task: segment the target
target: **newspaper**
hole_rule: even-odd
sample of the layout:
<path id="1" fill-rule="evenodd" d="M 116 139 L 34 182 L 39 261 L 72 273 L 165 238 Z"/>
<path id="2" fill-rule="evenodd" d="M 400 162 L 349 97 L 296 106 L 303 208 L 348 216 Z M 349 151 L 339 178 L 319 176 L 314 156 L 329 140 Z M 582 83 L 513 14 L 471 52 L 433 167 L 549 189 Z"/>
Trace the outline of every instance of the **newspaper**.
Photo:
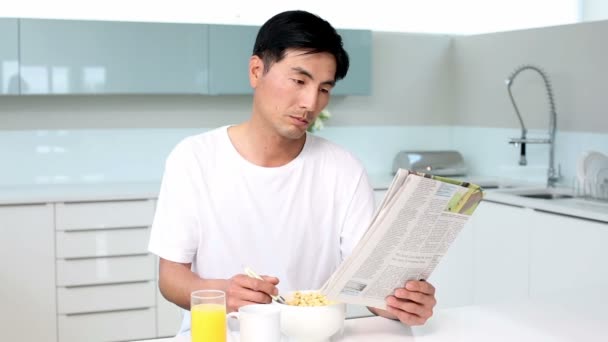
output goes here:
<path id="1" fill-rule="evenodd" d="M 428 279 L 431 274 L 483 197 L 482 188 L 477 185 L 441 177 L 399 169 L 394 178 L 368 229 L 349 257 L 344 261 L 319 291 L 331 300 L 386 309 L 385 298 L 397 288 L 403 287 L 406 281 Z"/>

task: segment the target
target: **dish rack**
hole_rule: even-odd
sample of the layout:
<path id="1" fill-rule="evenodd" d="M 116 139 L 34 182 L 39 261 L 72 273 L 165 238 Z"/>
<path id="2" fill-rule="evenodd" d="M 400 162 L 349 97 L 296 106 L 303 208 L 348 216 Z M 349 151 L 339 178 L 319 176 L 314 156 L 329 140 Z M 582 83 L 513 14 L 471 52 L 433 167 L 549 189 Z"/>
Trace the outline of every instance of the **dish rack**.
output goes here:
<path id="1" fill-rule="evenodd" d="M 574 192 L 577 197 L 581 197 L 589 199 L 608 201 L 608 156 L 602 153 L 595 151 L 586 151 L 579 159 L 577 167 L 577 173 L 574 184 Z"/>
<path id="2" fill-rule="evenodd" d="M 576 179 L 574 186 L 574 192 L 576 197 L 580 197 L 589 199 L 608 201 L 608 183 L 599 183 L 589 180 L 582 180 Z"/>

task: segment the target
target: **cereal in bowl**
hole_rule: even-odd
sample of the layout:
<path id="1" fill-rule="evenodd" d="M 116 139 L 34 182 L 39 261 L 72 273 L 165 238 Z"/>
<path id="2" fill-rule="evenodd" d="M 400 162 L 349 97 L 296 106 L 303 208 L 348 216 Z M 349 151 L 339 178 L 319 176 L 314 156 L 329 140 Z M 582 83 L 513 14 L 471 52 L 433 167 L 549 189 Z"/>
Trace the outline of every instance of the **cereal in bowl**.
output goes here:
<path id="1" fill-rule="evenodd" d="M 331 304 L 323 294 L 316 292 L 303 292 L 297 291 L 293 294 L 293 298 L 287 301 L 287 305 L 298 306 L 325 306 Z"/>

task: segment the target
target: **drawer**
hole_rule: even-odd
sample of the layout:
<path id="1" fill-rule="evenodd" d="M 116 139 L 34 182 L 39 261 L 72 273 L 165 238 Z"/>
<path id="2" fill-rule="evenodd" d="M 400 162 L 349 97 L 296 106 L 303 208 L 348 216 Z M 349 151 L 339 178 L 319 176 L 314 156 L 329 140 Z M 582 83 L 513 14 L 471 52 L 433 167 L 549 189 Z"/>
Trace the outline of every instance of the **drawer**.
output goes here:
<path id="1" fill-rule="evenodd" d="M 155 280 L 146 282 L 106 285 L 74 287 L 59 287 L 57 290 L 57 307 L 58 313 L 63 314 L 85 313 L 116 310 L 152 307 L 155 307 L 156 284 Z"/>
<path id="2" fill-rule="evenodd" d="M 57 286 L 65 286 L 82 285 L 140 281 L 156 279 L 156 262 L 154 254 L 145 255 L 112 257 L 107 257 L 67 260 L 57 260 Z"/>
<path id="3" fill-rule="evenodd" d="M 78 342 L 125 341 L 155 338 L 155 314 L 153 308 L 136 310 L 111 312 L 90 314 L 74 315 L 58 315 L 58 336 L 60 342 Z"/>
<path id="4" fill-rule="evenodd" d="M 126 227 L 146 227 L 152 224 L 154 213 L 154 201 L 150 200 L 137 200 L 133 201 L 90 202 L 66 203 L 57 203 L 55 208 L 56 212 L 56 230 L 71 230 L 102 229 Z"/>
<path id="5" fill-rule="evenodd" d="M 123 255 L 148 254 L 147 248 L 150 228 L 143 227 L 141 228 L 113 229 L 105 230 L 65 231 L 56 231 L 56 254 L 57 258 L 76 258 Z"/>

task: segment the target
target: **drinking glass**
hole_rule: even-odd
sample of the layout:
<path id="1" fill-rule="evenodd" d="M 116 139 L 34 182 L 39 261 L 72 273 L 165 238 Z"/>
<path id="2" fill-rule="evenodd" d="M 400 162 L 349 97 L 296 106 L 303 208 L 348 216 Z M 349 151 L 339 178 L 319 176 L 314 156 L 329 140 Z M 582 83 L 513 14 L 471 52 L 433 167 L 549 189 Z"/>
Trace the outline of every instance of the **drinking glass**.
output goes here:
<path id="1" fill-rule="evenodd" d="M 226 299 L 225 292 L 218 290 L 199 290 L 191 293 L 191 342 L 226 342 Z"/>

